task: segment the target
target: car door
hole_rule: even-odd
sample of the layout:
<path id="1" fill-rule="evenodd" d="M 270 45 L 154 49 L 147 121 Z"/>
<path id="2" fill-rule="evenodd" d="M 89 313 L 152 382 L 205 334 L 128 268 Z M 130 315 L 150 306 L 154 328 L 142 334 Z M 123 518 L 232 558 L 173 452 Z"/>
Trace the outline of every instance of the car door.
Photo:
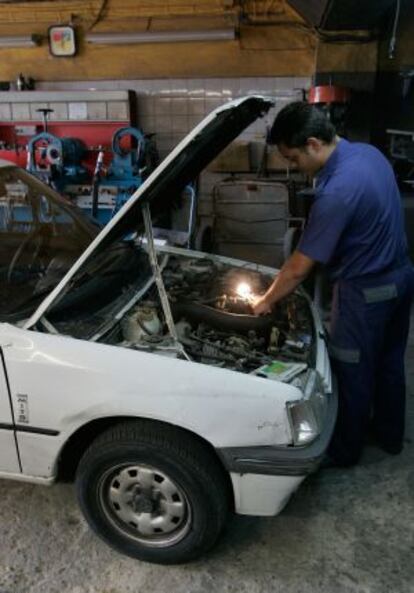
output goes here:
<path id="1" fill-rule="evenodd" d="M 20 468 L 17 450 L 14 427 L 14 421 L 12 412 L 5 368 L 4 363 L 3 354 L 0 348 L 0 473 L 20 473 Z"/>

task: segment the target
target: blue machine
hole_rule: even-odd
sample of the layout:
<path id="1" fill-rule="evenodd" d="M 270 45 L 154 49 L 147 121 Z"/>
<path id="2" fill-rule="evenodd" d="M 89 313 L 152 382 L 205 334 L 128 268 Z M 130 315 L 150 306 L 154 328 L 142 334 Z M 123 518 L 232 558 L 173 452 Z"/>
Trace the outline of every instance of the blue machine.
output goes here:
<path id="1" fill-rule="evenodd" d="M 116 131 L 112 139 L 112 148 L 113 158 L 104 178 L 101 177 L 102 155 L 98 156 L 97 167 L 94 174 L 92 207 L 90 213 L 102 223 L 106 224 L 127 201 L 141 184 L 149 172 L 147 168 L 149 143 L 144 135 L 139 129 L 132 127 L 123 127 Z M 132 145 L 126 149 L 121 146 L 121 140 L 126 137 L 130 137 Z"/>
<path id="2" fill-rule="evenodd" d="M 28 143 L 27 150 L 27 170 L 60 192 L 65 192 L 65 185 L 85 183 L 88 179 L 88 173 L 81 163 L 87 154 L 87 149 L 83 142 L 75 138 L 60 138 L 46 131 L 36 134 Z"/>
<path id="3" fill-rule="evenodd" d="M 90 175 L 82 163 L 87 153 L 87 147 L 78 138 L 59 138 L 47 131 L 48 116 L 52 110 L 48 109 L 41 109 L 44 121 L 44 131 L 31 138 L 27 147 L 27 170 L 58 191 L 71 197 L 80 208 L 103 224 L 107 223 L 132 195 L 158 163 L 158 154 L 150 135 L 146 136 L 136 127 L 124 127 L 117 130 L 112 137 L 112 161 L 104 174 L 104 153 L 102 148 L 98 155 L 90 194 Z M 129 143 L 125 142 L 128 136 Z"/>

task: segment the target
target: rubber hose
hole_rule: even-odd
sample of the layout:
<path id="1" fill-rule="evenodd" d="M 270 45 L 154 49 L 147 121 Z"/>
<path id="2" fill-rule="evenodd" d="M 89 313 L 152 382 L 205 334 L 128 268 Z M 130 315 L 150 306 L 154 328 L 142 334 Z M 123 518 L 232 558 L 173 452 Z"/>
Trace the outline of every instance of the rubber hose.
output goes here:
<path id="1" fill-rule="evenodd" d="M 230 313 L 220 310 L 195 302 L 183 302 L 179 303 L 170 303 L 174 321 L 178 321 L 184 317 L 191 322 L 204 323 L 218 330 L 246 334 L 250 331 L 254 331 L 259 335 L 264 335 L 269 334 L 274 321 L 271 315 L 259 316 Z"/>

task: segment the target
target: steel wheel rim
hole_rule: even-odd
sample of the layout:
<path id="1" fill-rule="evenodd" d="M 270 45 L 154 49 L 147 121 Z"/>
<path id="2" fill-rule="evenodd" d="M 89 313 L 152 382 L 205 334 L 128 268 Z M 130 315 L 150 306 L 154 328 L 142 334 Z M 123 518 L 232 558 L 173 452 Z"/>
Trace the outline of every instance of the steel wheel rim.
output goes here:
<path id="1" fill-rule="evenodd" d="M 117 531 L 138 543 L 153 547 L 167 547 L 175 544 L 182 540 L 189 531 L 191 523 L 191 508 L 187 497 L 183 490 L 165 473 L 150 465 L 128 463 L 115 466 L 106 471 L 99 480 L 98 491 L 100 504 L 108 520 Z"/>

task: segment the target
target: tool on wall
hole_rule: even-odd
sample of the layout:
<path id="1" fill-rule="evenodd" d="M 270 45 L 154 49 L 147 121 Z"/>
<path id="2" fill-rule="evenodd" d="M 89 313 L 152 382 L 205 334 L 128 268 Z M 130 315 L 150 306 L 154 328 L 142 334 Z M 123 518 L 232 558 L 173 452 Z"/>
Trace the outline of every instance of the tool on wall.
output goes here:
<path id="1" fill-rule="evenodd" d="M 33 78 L 29 77 L 28 78 L 24 77 L 22 73 L 20 73 L 17 78 L 15 84 L 17 92 L 18 91 L 34 90 L 35 86 L 35 82 Z"/>

